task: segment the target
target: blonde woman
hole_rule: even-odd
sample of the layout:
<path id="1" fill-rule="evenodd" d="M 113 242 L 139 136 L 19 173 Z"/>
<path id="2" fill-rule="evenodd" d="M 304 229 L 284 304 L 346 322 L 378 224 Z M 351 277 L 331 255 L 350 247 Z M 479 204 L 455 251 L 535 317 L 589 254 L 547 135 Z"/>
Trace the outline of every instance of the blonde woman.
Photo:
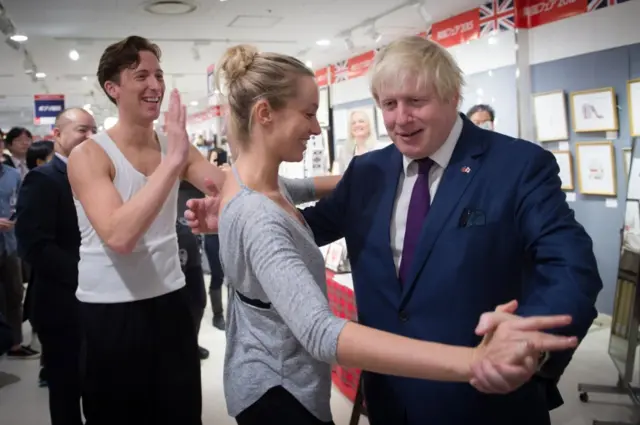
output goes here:
<path id="1" fill-rule="evenodd" d="M 345 144 L 341 147 L 338 162 L 339 172 L 343 173 L 354 156 L 358 156 L 375 149 L 377 142 L 373 129 L 373 124 L 367 113 L 362 110 L 354 110 L 349 115 L 349 134 Z"/>

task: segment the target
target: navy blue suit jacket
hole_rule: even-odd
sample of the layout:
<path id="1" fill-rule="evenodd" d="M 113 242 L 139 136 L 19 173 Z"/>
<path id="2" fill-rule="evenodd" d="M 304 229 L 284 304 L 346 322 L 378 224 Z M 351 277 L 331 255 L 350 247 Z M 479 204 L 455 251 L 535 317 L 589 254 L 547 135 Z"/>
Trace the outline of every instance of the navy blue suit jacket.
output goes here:
<path id="1" fill-rule="evenodd" d="M 480 340 L 473 332 L 482 313 L 512 299 L 520 300 L 519 315 L 571 314 L 574 322 L 561 333 L 583 337 L 596 315 L 594 304 L 602 286 L 592 248 L 592 241 L 567 205 L 558 175 L 559 169 L 553 155 L 535 144 L 478 128 L 465 118 L 462 133 L 442 178 L 421 235 L 408 282 L 401 286 L 398 280 L 390 246 L 390 225 L 399 177 L 402 172 L 402 155 L 394 145 L 354 158 L 334 192 L 314 206 L 303 211 L 320 246 L 345 237 L 353 274 L 359 322 L 367 326 L 418 339 L 464 346 L 476 346 Z M 445 383 L 364 373 L 364 391 L 372 425 L 409 424 L 467 425 L 472 423 L 518 425 L 549 423 L 548 409 L 558 405 L 558 400 L 549 400 L 549 384 L 553 387 L 571 358 L 571 352 L 553 354 L 545 366 L 545 374 L 551 378 L 546 384 L 536 378 L 509 395 L 484 395 L 465 383 Z"/>
<path id="2" fill-rule="evenodd" d="M 29 319 L 38 327 L 42 325 L 64 327 L 78 323 L 78 301 L 75 295 L 78 284 L 78 272 L 79 250 L 81 242 L 73 196 L 67 175 L 67 165 L 56 156 L 50 162 L 32 170 L 25 176 L 18 198 L 16 224 L 15 228 L 20 256 L 31 265 L 33 276 L 29 289 L 32 305 Z"/>

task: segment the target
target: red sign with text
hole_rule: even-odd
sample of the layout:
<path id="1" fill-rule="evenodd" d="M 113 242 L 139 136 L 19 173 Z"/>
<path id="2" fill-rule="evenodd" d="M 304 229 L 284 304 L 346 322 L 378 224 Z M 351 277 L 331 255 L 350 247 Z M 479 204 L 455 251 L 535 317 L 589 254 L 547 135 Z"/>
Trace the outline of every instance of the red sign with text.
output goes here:
<path id="1" fill-rule="evenodd" d="M 516 28 L 533 28 L 561 20 L 587 12 L 588 4 L 588 0 L 516 0 L 515 6 L 517 10 L 516 17 Z"/>
<path id="2" fill-rule="evenodd" d="M 327 67 L 315 71 L 315 78 L 317 83 L 319 87 L 323 87 L 329 85 L 329 67 Z"/>
<path id="3" fill-rule="evenodd" d="M 431 39 L 446 47 L 451 47 L 479 37 L 480 28 L 479 25 L 480 15 L 479 10 L 476 8 L 463 13 L 442 21 L 434 23 L 431 28 Z"/>
<path id="4" fill-rule="evenodd" d="M 375 52 L 373 50 L 351 58 L 347 60 L 341 61 L 331 66 L 331 82 L 334 83 L 354 79 L 366 75 L 369 69 L 372 65 L 375 58 Z"/>

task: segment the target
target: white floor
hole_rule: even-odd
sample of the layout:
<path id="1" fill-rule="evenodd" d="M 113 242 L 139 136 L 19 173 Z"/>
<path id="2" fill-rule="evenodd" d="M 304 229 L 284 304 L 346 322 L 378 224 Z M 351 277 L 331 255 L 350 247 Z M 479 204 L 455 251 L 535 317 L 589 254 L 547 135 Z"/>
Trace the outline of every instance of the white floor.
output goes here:
<path id="1" fill-rule="evenodd" d="M 631 420 L 634 415 L 630 400 L 626 396 L 591 395 L 591 402 L 585 405 L 579 401 L 576 387 L 578 382 L 584 382 L 600 384 L 615 384 L 616 371 L 607 354 L 608 329 L 594 327 L 581 346 L 561 382 L 561 388 L 566 404 L 552 413 L 553 425 L 590 425 L 593 419 L 612 421 L 617 420 Z M 22 361 L 0 360 L 0 425 L 49 425 L 48 411 L 47 390 L 37 388 L 38 361 Z M 211 312 L 208 310 L 203 321 L 200 337 L 201 345 L 210 350 L 212 356 L 202 363 L 203 389 L 203 425 L 234 425 L 235 421 L 227 415 L 223 397 L 222 380 L 222 362 L 224 350 L 224 334 L 211 326 Z M 332 399 L 332 408 L 336 425 L 347 425 L 350 417 L 352 405 L 341 393 L 335 390 Z M 366 418 L 362 418 L 359 425 L 368 425 Z M 25 335 L 30 335 L 30 331 L 26 329 Z"/>

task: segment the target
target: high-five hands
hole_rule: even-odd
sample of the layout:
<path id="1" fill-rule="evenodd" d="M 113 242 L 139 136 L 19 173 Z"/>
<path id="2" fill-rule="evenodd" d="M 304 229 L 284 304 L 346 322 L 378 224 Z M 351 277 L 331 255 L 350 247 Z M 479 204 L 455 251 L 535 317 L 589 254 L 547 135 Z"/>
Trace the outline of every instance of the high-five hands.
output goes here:
<path id="1" fill-rule="evenodd" d="M 530 380 L 537 370 L 539 357 L 542 352 L 560 351 L 577 347 L 577 338 L 552 335 L 541 331 L 563 327 L 571 324 L 571 316 L 543 316 L 523 318 L 513 315 L 517 307 L 517 302 L 513 301 L 507 304 L 500 306 L 492 313 L 486 313 L 482 316 L 476 329 L 476 334 L 484 336 L 481 344 L 477 347 L 472 368 L 472 378 L 470 382 L 475 388 L 482 392 L 504 394 L 515 390 Z"/>
<path id="2" fill-rule="evenodd" d="M 168 112 L 166 113 L 164 126 L 168 140 L 166 159 L 174 166 L 181 168 L 185 166 L 189 157 L 190 143 L 186 127 L 186 106 L 182 104 L 179 92 L 175 89 L 171 91 L 169 103 Z"/>

